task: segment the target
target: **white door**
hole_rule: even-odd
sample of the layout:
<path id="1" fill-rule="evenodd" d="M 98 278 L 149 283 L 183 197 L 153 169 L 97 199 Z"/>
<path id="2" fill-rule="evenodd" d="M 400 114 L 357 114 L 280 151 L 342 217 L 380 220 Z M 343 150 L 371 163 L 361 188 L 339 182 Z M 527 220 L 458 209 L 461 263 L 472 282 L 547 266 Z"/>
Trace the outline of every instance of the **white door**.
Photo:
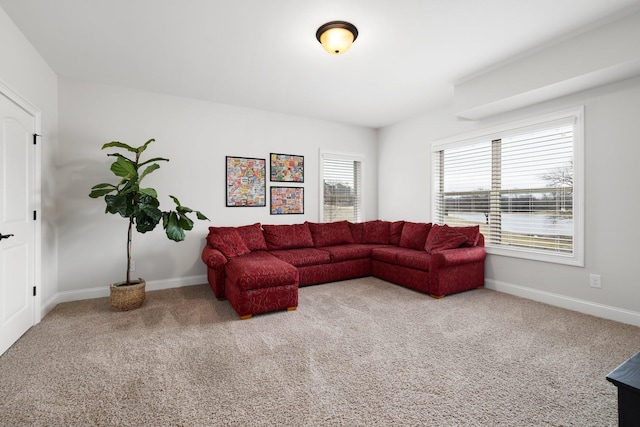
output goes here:
<path id="1" fill-rule="evenodd" d="M 34 324 L 34 279 L 35 233 L 33 185 L 34 184 L 35 150 L 33 142 L 35 126 L 34 117 L 21 108 L 0 92 L 0 232 L 3 237 L 0 241 L 0 355 L 4 352 Z"/>

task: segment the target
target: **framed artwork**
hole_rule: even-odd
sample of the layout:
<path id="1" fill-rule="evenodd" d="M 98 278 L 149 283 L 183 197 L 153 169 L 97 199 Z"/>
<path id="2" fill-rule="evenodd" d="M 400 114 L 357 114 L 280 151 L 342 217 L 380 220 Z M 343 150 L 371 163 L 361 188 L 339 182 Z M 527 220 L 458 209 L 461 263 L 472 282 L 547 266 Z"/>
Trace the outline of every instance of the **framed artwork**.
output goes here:
<path id="1" fill-rule="evenodd" d="M 270 153 L 270 181 L 275 182 L 304 182 L 304 156 L 274 153 Z"/>
<path id="2" fill-rule="evenodd" d="M 289 214 L 304 214 L 304 187 L 276 187 L 272 186 L 270 189 L 270 214 L 274 215 Z"/>
<path id="3" fill-rule="evenodd" d="M 266 160 L 262 159 L 226 156 L 226 207 L 262 207 L 266 206 Z"/>

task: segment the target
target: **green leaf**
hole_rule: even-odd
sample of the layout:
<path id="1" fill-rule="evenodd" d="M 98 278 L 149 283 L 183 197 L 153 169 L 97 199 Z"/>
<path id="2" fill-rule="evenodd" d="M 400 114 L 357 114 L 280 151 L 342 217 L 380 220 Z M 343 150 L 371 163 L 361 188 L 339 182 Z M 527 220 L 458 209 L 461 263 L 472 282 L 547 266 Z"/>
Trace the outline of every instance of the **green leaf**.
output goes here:
<path id="1" fill-rule="evenodd" d="M 113 147 L 126 149 L 128 151 L 133 153 L 137 153 L 138 149 L 117 141 L 112 141 L 112 142 L 104 144 L 102 148 L 103 150 L 106 148 L 111 148 Z"/>
<path id="2" fill-rule="evenodd" d="M 187 207 L 183 206 L 178 206 L 176 209 L 179 214 L 185 214 L 193 212 L 193 210 Z"/>
<path id="3" fill-rule="evenodd" d="M 179 201 L 175 196 L 171 195 L 168 196 L 173 200 L 177 207 L 181 207 L 181 205 Z"/>
<path id="4" fill-rule="evenodd" d="M 159 222 L 162 217 L 162 212 L 158 209 L 159 201 L 154 197 L 147 195 L 141 195 L 137 205 L 136 220 L 136 230 L 142 233 L 153 230 Z"/>
<path id="5" fill-rule="evenodd" d="M 154 229 L 157 225 L 162 215 L 161 211 L 158 209 L 151 209 L 151 208 L 144 211 L 140 211 L 135 218 L 136 226 L 136 230 L 141 233 L 145 233 Z"/>
<path id="6" fill-rule="evenodd" d="M 134 215 L 135 211 L 135 207 L 133 193 L 127 193 L 125 194 L 119 193 L 115 195 L 105 195 L 105 201 L 107 205 L 106 212 L 114 214 L 118 214 L 125 218 L 128 218 Z"/>
<path id="7" fill-rule="evenodd" d="M 157 198 L 147 194 L 143 194 L 139 196 L 138 204 L 141 209 L 144 209 L 148 207 L 158 208 L 159 206 L 159 202 Z"/>
<path id="8" fill-rule="evenodd" d="M 157 158 L 153 158 L 140 163 L 139 164 L 139 168 L 147 164 L 158 161 L 164 161 L 169 162 L 169 159 L 160 157 L 155 157 Z"/>
<path id="9" fill-rule="evenodd" d="M 113 188 L 117 188 L 113 185 L 108 183 L 100 183 L 102 184 L 98 184 L 92 187 L 92 190 L 105 188 L 108 187 Z"/>
<path id="10" fill-rule="evenodd" d="M 156 199 L 157 199 L 158 196 L 156 190 L 152 188 L 142 188 L 138 191 L 142 194 L 150 196 Z"/>
<path id="11" fill-rule="evenodd" d="M 185 230 L 188 231 L 193 229 L 194 222 L 189 218 L 185 215 L 178 214 L 179 221 L 179 225 Z"/>
<path id="12" fill-rule="evenodd" d="M 121 193 L 138 193 L 139 189 L 139 187 L 137 181 L 132 179 L 123 179 L 120 184 L 124 183 L 124 186 L 118 191 Z"/>
<path id="13" fill-rule="evenodd" d="M 150 143 L 155 141 L 155 139 L 151 138 L 144 144 L 136 149 L 136 152 L 138 157 L 145 151 L 147 147 Z"/>
<path id="14" fill-rule="evenodd" d="M 136 177 L 137 173 L 135 165 L 133 162 L 123 157 L 118 157 L 116 161 L 111 165 L 111 170 L 116 176 L 124 178 L 129 179 Z"/>
<path id="15" fill-rule="evenodd" d="M 116 186 L 112 186 L 108 188 L 94 189 L 94 190 L 90 192 L 89 197 L 94 198 L 102 197 L 103 196 L 112 192 L 116 190 Z"/>
<path id="16" fill-rule="evenodd" d="M 197 218 L 200 220 L 209 220 L 206 216 L 199 211 L 196 211 Z"/>
<path id="17" fill-rule="evenodd" d="M 165 220 L 167 221 L 163 221 L 163 225 L 166 231 L 166 234 L 168 238 L 177 242 L 184 240 L 185 236 L 184 231 L 180 225 L 178 219 L 176 212 L 168 212 L 168 216 L 163 217 L 168 219 Z"/>
<path id="18" fill-rule="evenodd" d="M 147 175 L 160 168 L 160 166 L 159 165 L 154 163 L 146 168 L 140 177 L 139 180 L 140 181 Z"/>

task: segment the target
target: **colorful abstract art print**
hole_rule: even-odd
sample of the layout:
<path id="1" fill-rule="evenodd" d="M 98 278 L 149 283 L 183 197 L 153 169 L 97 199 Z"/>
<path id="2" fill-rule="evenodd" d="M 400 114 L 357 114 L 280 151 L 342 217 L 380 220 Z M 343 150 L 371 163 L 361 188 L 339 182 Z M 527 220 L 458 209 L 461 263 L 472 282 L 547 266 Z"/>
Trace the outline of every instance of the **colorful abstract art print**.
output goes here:
<path id="1" fill-rule="evenodd" d="M 270 181 L 275 182 L 296 182 L 300 183 L 304 182 L 304 156 L 274 153 L 270 153 Z"/>
<path id="2" fill-rule="evenodd" d="M 226 207 L 262 207 L 266 206 L 266 159 L 237 157 L 226 156 Z"/>
<path id="3" fill-rule="evenodd" d="M 304 187 L 272 187 L 270 189 L 270 214 L 274 215 L 295 214 L 304 214 Z"/>

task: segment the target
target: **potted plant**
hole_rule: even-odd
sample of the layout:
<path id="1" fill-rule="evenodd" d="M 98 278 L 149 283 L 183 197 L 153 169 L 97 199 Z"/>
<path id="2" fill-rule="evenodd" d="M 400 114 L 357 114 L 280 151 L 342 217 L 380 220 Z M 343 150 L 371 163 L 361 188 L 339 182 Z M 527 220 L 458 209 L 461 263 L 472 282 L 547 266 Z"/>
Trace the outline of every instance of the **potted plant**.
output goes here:
<path id="1" fill-rule="evenodd" d="M 187 215 L 194 212 L 199 220 L 209 220 L 204 214 L 181 205 L 176 197 L 170 196 L 176 205 L 175 210 L 161 211 L 156 189 L 142 187 L 141 182 L 149 174 L 160 168 L 159 162 L 169 162 L 167 158 L 157 157 L 141 162 L 141 155 L 155 139 L 149 139 L 144 145 L 135 148 L 123 143 L 115 141 L 103 145 L 101 149 L 114 148 L 124 150 L 125 154 L 130 153 L 128 157 L 121 153 L 110 153 L 106 156 L 116 157 L 110 169 L 120 181 L 116 184 L 104 183 L 93 186 L 89 195 L 93 198 L 104 197 L 106 204 L 105 213 L 118 214 L 128 220 L 127 251 L 126 281 L 112 284 L 110 288 L 110 299 L 111 307 L 117 310 L 131 310 L 141 306 L 145 296 L 145 281 L 141 278 L 131 280 L 131 255 L 133 226 L 139 233 L 145 233 L 154 229 L 160 220 L 168 238 L 177 242 L 185 239 L 185 231 L 192 230 L 194 222 Z"/>

